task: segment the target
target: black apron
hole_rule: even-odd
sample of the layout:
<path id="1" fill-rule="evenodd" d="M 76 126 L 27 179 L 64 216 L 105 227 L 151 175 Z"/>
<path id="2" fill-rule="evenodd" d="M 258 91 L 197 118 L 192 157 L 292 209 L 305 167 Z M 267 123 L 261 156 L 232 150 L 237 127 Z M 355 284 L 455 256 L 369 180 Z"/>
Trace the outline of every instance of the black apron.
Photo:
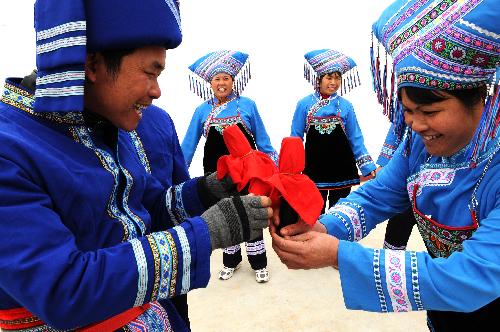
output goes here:
<path id="1" fill-rule="evenodd" d="M 325 186 L 321 185 L 319 189 L 335 189 L 352 186 L 359 184 L 359 175 L 354 156 L 348 139 L 344 131 L 341 118 L 336 116 L 328 117 L 312 117 L 306 134 L 305 151 L 305 167 L 304 174 L 308 175 L 315 183 L 326 184 L 332 184 Z M 333 159 L 333 163 L 327 161 Z"/>
<path id="2" fill-rule="evenodd" d="M 218 122 L 209 124 L 209 128 L 204 148 L 203 166 L 205 173 L 209 172 L 213 172 L 217 170 L 217 161 L 221 156 L 230 154 L 224 142 L 222 134 L 223 129 L 228 126 L 228 122 L 232 125 L 236 124 L 244 134 L 253 150 L 257 149 L 253 137 L 244 124 L 239 114 L 237 116 L 225 118 L 212 119 Z"/>

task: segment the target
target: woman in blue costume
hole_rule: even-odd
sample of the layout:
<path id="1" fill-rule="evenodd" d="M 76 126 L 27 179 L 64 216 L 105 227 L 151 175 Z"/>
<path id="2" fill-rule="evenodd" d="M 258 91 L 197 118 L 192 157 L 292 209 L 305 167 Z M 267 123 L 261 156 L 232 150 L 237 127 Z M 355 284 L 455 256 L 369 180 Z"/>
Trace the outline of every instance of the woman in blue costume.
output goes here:
<path id="1" fill-rule="evenodd" d="M 312 94 L 301 99 L 298 103 L 292 120 L 291 135 L 305 139 L 306 164 L 304 174 L 308 175 L 316 184 L 319 189 L 328 208 L 350 193 L 351 187 L 360 184 L 358 167 L 363 176 L 374 175 L 376 167 L 366 149 L 361 131 L 352 104 L 344 98 L 338 95 L 337 91 L 342 88 L 345 93 L 359 84 L 359 78 L 357 72 L 351 71 L 356 65 L 352 59 L 337 51 L 328 49 L 310 51 L 305 56 L 305 78 L 314 85 L 316 91 Z M 335 161 L 334 165 L 325 162 L 325 154 L 330 155 Z"/>
<path id="2" fill-rule="evenodd" d="M 402 250 L 406 249 L 407 244 L 411 235 L 413 228 L 416 222 L 411 209 L 407 209 L 407 210 L 390 218 L 387 223 L 383 246 L 386 249 Z M 389 129 L 377 160 L 377 173 L 384 167 L 387 165 L 398 148 L 401 141 L 394 132 L 394 127 L 392 124 Z"/>
<path id="3" fill-rule="evenodd" d="M 397 1 L 385 10 L 373 27 L 375 35 L 392 58 L 395 87 L 387 86 L 392 93 L 386 92 L 380 74 L 386 71 L 391 78 L 391 68 L 375 68 L 376 87 L 391 108 L 389 112 L 400 138 L 406 124 L 408 131 L 400 149 L 374 179 L 342 200 L 318 221 L 315 231 L 307 231 L 302 224 L 282 230 L 283 235 L 298 234 L 286 240 L 273 232 L 273 246 L 283 262 L 292 268 L 311 268 L 333 266 L 339 269 L 344 300 L 347 308 L 381 312 L 401 312 L 426 309 L 430 331 L 490 330 L 496 326 L 500 307 L 500 182 L 499 92 L 500 32 L 497 14 L 500 10 L 500 2 L 493 0 L 473 1 Z M 355 242 L 364 237 L 379 223 L 408 208 L 412 209 L 427 252 L 364 248 Z"/>
<path id="4" fill-rule="evenodd" d="M 35 26 L 37 34 L 37 67 L 36 90 L 27 80 L 7 79 L 0 103 L 0 227 L 4 239 L 0 243 L 0 328 L 19 331 L 49 331 L 77 329 L 83 331 L 184 331 L 188 329 L 171 303 L 170 298 L 207 285 L 209 276 L 209 258 L 212 250 L 252 239 L 261 233 L 270 212 L 270 199 L 244 196 L 228 198 L 234 189 L 228 181 L 217 181 L 214 174 L 173 185 L 158 182 L 145 168 L 143 162 L 146 155 L 137 137 L 133 135 L 144 111 L 161 93 L 157 79 L 165 65 L 165 51 L 181 43 L 178 6 L 173 2 L 161 0 L 73 1 L 38 0 L 35 4 Z M 183 156 L 175 142 L 170 152 L 173 164 L 183 164 Z M 166 169 L 173 181 L 182 180 L 173 174 L 176 170 Z M 144 138 L 146 143 L 160 138 Z"/>
<path id="5" fill-rule="evenodd" d="M 197 146 L 202 135 L 206 138 L 203 157 L 204 173 L 216 171 L 218 158 L 229 153 L 223 141 L 222 133 L 223 129 L 231 125 L 238 125 L 248 140 L 252 148 L 268 154 L 277 165 L 278 156 L 272 145 L 256 106 L 255 102 L 248 98 L 240 95 L 250 77 L 250 68 L 247 54 L 237 51 L 224 50 L 210 53 L 197 60 L 189 68 L 195 75 L 190 78 L 191 90 L 207 101 L 196 108 L 181 146 L 188 166 L 190 165 Z M 269 278 L 269 273 L 267 269 L 267 259 L 264 240 L 259 237 L 254 241 L 246 243 L 247 254 L 250 265 L 254 269 L 257 282 L 267 282 Z M 242 260 L 240 244 L 232 247 L 225 248 L 223 252 L 223 267 L 219 274 L 220 280 L 226 280 L 232 277 Z"/>

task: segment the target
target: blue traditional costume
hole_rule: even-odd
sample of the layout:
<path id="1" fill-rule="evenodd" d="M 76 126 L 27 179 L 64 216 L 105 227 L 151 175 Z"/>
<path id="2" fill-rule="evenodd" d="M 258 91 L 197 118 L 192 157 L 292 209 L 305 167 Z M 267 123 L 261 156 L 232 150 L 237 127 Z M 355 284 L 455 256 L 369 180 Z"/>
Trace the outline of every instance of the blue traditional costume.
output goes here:
<path id="1" fill-rule="evenodd" d="M 326 74 L 337 72 L 344 76 L 340 89 L 345 93 L 360 84 L 358 75 L 355 69 L 356 64 L 352 59 L 337 51 L 328 49 L 310 51 L 305 56 L 305 78 L 316 87 L 315 93 L 305 97 L 298 102 L 293 118 L 291 128 L 291 135 L 305 139 L 306 165 L 304 172 L 316 183 L 325 201 L 330 194 L 330 205 L 335 204 L 338 199 L 348 195 L 352 186 L 358 185 L 360 181 L 358 170 L 365 176 L 377 169 L 365 147 L 362 134 L 352 105 L 349 101 L 335 93 L 328 97 L 321 96 L 317 80 Z M 334 157 L 335 164 L 326 163 L 324 159 L 325 153 Z"/>
<path id="2" fill-rule="evenodd" d="M 190 164 L 202 134 L 206 139 L 203 158 L 204 173 L 216 171 L 219 157 L 230 154 L 223 140 L 222 131 L 230 125 L 237 125 L 245 135 L 253 149 L 266 153 L 277 165 L 278 155 L 271 143 L 254 101 L 240 95 L 244 89 L 251 76 L 248 54 L 237 51 L 222 50 L 210 53 L 200 58 L 189 67 L 193 74 L 190 78 L 190 84 L 191 90 L 206 101 L 196 108 L 181 145 L 188 167 Z M 209 85 L 213 77 L 220 73 L 230 74 L 234 81 L 232 93 L 228 97 L 228 101 L 220 105 Z M 267 259 L 265 246 L 263 238 L 258 238 L 246 244 L 247 253 L 250 264 L 254 270 L 261 270 L 267 266 Z M 240 245 L 224 249 L 223 260 L 224 267 L 235 269 L 242 259 Z"/>
<path id="3" fill-rule="evenodd" d="M 96 330 L 153 331 L 187 330 L 168 299 L 208 284 L 211 243 L 208 226 L 200 216 L 205 207 L 198 193 L 198 181 L 194 179 L 169 187 L 188 177 L 182 166 L 184 160 L 171 128 L 160 129 L 172 140 L 171 154 L 160 161 L 148 160 L 147 146 L 156 139 L 117 129 L 104 119 L 84 111 L 84 63 L 87 52 L 157 45 L 174 48 L 181 42 L 178 7 L 172 0 L 121 1 L 116 0 L 58 1 L 38 0 L 35 4 L 35 26 L 37 33 L 37 60 L 38 74 L 35 91 L 22 87 L 20 79 L 8 79 L 2 93 L 0 108 L 0 222 L 3 238 L 0 244 L 0 327 L 5 330 L 28 331 L 51 331 L 73 329 L 100 322 Z M 146 166 L 154 174 L 156 165 L 161 169 L 157 176 L 163 178 L 162 184 L 144 170 Z"/>
<path id="4" fill-rule="evenodd" d="M 332 208 L 320 221 L 328 228 L 328 233 L 339 238 L 338 262 L 345 303 L 348 308 L 383 312 L 398 311 L 427 310 L 429 328 L 434 331 L 453 331 L 489 329 L 496 325 L 500 308 L 500 157 L 498 80 L 491 90 L 474 137 L 466 147 L 450 157 L 439 157 L 428 154 L 420 137 L 409 131 L 401 148 L 378 176 Z M 492 83 L 500 60 L 500 31 L 497 17 L 500 10 L 500 2 L 495 0 L 445 1 L 397 1 L 386 10 L 374 25 L 374 32 L 393 59 L 394 85 L 388 94 L 381 77 L 391 77 L 390 68 L 379 68 L 380 61 L 374 57 L 376 86 L 397 128 L 402 114 L 401 105 L 397 98 L 397 89 L 405 86 L 446 90 L 463 89 Z M 408 207 L 412 208 L 422 237 L 429 252 L 415 252 L 398 250 L 368 249 L 352 242 L 362 238 L 380 222 Z"/>

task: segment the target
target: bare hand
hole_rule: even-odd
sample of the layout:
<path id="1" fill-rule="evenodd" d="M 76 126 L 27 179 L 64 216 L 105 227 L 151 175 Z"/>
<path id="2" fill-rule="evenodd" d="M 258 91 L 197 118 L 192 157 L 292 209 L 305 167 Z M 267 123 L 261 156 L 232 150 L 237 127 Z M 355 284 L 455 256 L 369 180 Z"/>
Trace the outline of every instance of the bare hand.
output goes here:
<path id="1" fill-rule="evenodd" d="M 290 269 L 309 269 L 320 268 L 329 266 L 338 267 L 338 248 L 339 240 L 334 237 L 324 233 L 311 231 L 294 236 L 284 238 L 273 232 L 271 232 L 273 248 L 283 263 Z"/>

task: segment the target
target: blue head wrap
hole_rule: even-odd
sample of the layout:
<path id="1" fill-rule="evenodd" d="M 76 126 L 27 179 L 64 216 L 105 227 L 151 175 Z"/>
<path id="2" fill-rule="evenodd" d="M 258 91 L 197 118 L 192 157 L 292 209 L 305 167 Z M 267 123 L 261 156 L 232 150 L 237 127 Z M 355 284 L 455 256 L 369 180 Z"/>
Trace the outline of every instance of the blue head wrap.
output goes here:
<path id="1" fill-rule="evenodd" d="M 84 104 L 84 82 L 85 78 L 84 67 L 87 52 L 94 52 L 124 49 L 132 49 L 150 45 L 158 45 L 167 48 L 176 48 L 182 40 L 178 4 L 172 0 L 73 0 L 69 1 L 47 0 L 36 0 L 35 5 L 35 17 L 37 68 L 37 87 L 35 95 L 35 112 L 82 112 Z"/>
<path id="2" fill-rule="evenodd" d="M 304 69 L 304 76 L 311 84 L 317 88 L 317 78 L 321 77 L 321 76 L 335 72 L 340 72 L 342 75 L 342 88 L 341 93 L 345 93 L 356 87 L 360 84 L 359 76 L 355 68 L 356 64 L 353 59 L 335 50 L 327 49 L 323 49 L 319 50 L 314 50 L 309 52 L 304 55 L 305 60 Z"/>
<path id="3" fill-rule="evenodd" d="M 379 101 L 384 107 L 384 112 L 394 124 L 399 137 L 404 129 L 403 113 L 397 95 L 398 88 L 407 86 L 432 89 L 447 90 L 469 89 L 488 84 L 494 85 L 493 77 L 500 63 L 500 26 L 497 21 L 500 11 L 500 0 L 398 0 L 388 7 L 373 25 L 373 34 L 386 52 L 385 56 L 379 45 L 372 45 L 371 51 L 374 85 Z M 498 89 L 491 88 L 491 97 L 487 102 L 476 137 L 476 144 L 472 158 L 485 148 L 498 129 Z"/>
<path id="4" fill-rule="evenodd" d="M 250 66 L 248 58 L 248 54 L 238 51 L 222 50 L 220 51 L 212 52 L 205 55 L 193 63 L 189 68 L 194 75 L 190 75 L 190 87 L 193 92 L 205 100 L 211 98 L 213 93 L 210 87 L 210 83 L 213 77 L 220 73 L 226 73 L 233 77 L 234 81 L 234 89 L 237 94 L 241 94 L 245 87 L 251 77 L 250 70 Z"/>

